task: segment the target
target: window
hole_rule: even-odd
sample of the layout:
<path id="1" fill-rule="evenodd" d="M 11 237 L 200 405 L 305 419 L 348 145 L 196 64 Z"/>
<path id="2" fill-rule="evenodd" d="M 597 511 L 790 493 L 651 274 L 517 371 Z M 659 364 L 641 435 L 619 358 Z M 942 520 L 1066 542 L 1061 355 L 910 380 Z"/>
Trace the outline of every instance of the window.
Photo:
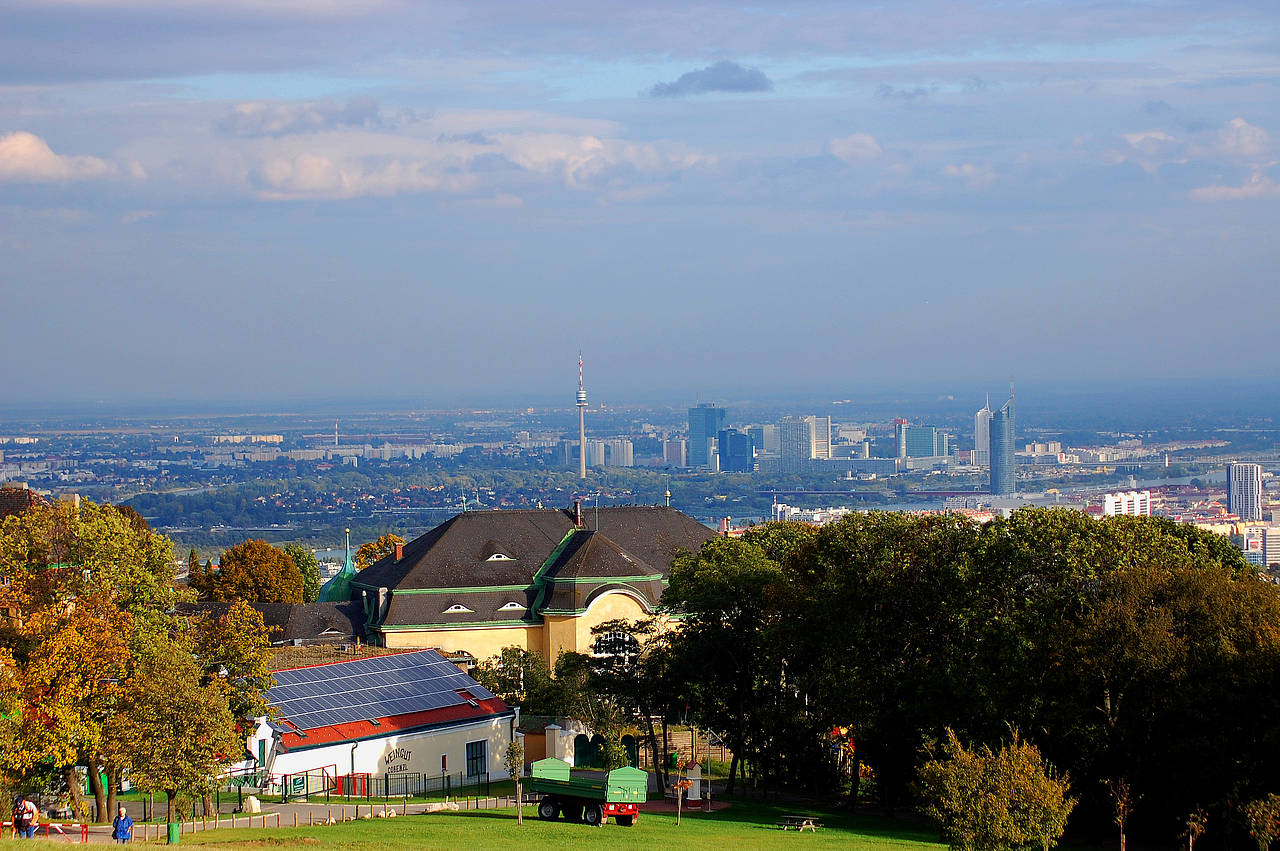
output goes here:
<path id="1" fill-rule="evenodd" d="M 454 604 L 443 611 L 443 614 L 460 613 L 470 613 L 474 611 L 460 604 Z"/>
<path id="2" fill-rule="evenodd" d="M 518 602 L 512 601 L 503 605 L 498 611 L 508 611 L 523 610 L 527 608 Z"/>
<path id="3" fill-rule="evenodd" d="M 503 553 L 499 552 L 491 555 L 486 560 L 490 562 L 501 561 L 510 561 L 515 559 Z"/>
<path id="4" fill-rule="evenodd" d="M 487 743 L 483 740 L 466 743 L 466 774 L 469 778 L 488 773 L 487 762 Z"/>

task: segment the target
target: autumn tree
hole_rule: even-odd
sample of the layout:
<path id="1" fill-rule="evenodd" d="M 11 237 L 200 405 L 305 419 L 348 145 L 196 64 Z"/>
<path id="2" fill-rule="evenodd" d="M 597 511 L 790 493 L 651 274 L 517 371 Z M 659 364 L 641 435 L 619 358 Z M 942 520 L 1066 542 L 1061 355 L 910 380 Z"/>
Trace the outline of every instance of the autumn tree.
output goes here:
<path id="1" fill-rule="evenodd" d="M 1070 796 L 1069 777 L 1059 774 L 1044 761 L 1038 749 L 1015 733 L 996 752 L 987 747 L 967 749 L 952 730 L 946 729 L 946 739 L 920 768 L 917 783 L 923 814 L 935 824 L 943 840 L 955 851 L 1004 851 L 1054 848 L 1065 830 L 1066 821 L 1077 801 Z"/>
<path id="2" fill-rule="evenodd" d="M 268 662 L 270 639 L 261 613 L 243 601 L 235 601 L 221 618 L 201 618 L 196 622 L 194 631 L 194 656 L 202 671 L 201 686 L 213 686 L 224 695 L 240 732 L 246 732 L 250 721 L 269 713 L 264 694 L 275 684 Z"/>
<path id="3" fill-rule="evenodd" d="M 223 764 L 241 758 L 245 740 L 237 733 L 235 719 L 223 690 L 213 683 L 202 685 L 205 675 L 186 641 L 174 638 L 142 661 L 121 696 L 116 721 L 118 741 L 129 744 L 127 750 L 119 755 L 126 760 L 132 782 L 141 789 L 165 793 L 167 821 L 173 822 L 175 801 L 179 794 L 202 796 L 209 793 Z"/>
<path id="4" fill-rule="evenodd" d="M 396 534 L 388 533 L 381 536 L 374 541 L 363 544 L 358 548 L 355 566 L 356 570 L 362 570 L 390 555 L 394 554 L 397 545 L 405 545 L 405 540 Z"/>
<path id="5" fill-rule="evenodd" d="M 301 574 L 303 582 L 303 603 L 309 603 L 316 602 L 320 596 L 321 586 L 320 565 L 314 553 L 308 548 L 296 543 L 289 543 L 282 549 L 291 558 Z"/>
<path id="6" fill-rule="evenodd" d="M 243 601 L 253 603 L 303 603 L 304 579 L 296 563 L 283 551 L 261 540 L 248 540 L 223 552 L 218 568 L 191 580 L 193 586 L 205 599 L 222 602 Z"/>
<path id="7" fill-rule="evenodd" d="M 96 765 L 102 746 L 104 726 L 110 723 L 118 684 L 126 670 L 131 619 L 102 592 L 35 611 L 20 627 L 24 643 L 18 647 L 12 670 L 16 711 L 0 720 L 9 729 L 3 737 L 18 745 L 2 755 L 7 773 L 20 778 L 32 778 L 53 768 L 68 786 L 77 818 L 86 816 L 74 768 L 79 762 Z"/>

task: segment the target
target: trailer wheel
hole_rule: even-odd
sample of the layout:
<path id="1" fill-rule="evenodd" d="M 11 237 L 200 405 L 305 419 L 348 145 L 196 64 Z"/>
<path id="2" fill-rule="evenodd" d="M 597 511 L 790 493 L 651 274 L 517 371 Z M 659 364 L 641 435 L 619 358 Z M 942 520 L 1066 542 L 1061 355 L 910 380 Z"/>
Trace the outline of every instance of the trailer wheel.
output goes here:
<path id="1" fill-rule="evenodd" d="M 558 808 L 555 801 L 550 798 L 545 798 L 539 803 L 537 812 L 540 819 L 545 820 L 554 820 L 558 813 Z"/>
<path id="2" fill-rule="evenodd" d="M 585 808 L 583 815 L 583 821 L 590 826 L 601 826 L 604 822 L 605 818 L 602 807 L 597 804 L 588 804 Z"/>
<path id="3" fill-rule="evenodd" d="M 633 826 L 634 820 L 634 815 L 619 815 L 614 818 L 618 825 L 629 827 Z"/>

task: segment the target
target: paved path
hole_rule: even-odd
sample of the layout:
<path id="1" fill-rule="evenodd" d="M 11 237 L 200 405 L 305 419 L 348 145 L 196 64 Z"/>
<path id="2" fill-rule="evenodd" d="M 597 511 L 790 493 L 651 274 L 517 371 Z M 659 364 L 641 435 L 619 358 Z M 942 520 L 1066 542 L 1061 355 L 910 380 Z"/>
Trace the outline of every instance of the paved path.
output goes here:
<path id="1" fill-rule="evenodd" d="M 330 802 L 263 803 L 263 812 L 252 815 L 225 813 L 215 822 L 213 818 L 189 820 L 182 822 L 182 833 L 219 829 L 275 827 L 290 828 L 310 824 L 322 824 L 331 818 L 337 821 L 385 817 L 384 813 L 394 812 L 396 817 L 428 813 L 441 807 L 443 802 L 418 803 L 359 803 L 334 797 Z M 163 840 L 168 835 L 165 823 L 140 823 L 143 807 L 141 802 L 129 801 L 124 803 L 126 810 L 135 820 L 134 839 L 139 842 L 146 838 Z M 515 797 L 500 796 L 487 798 L 462 798 L 455 801 L 459 810 L 494 809 L 512 808 Z M 111 843 L 111 825 L 90 825 L 89 842 L 97 844 Z M 79 829 L 64 828 L 70 840 L 79 843 Z M 163 803 L 157 803 L 156 811 L 163 812 Z M 224 809 L 235 804 L 223 801 Z M 55 832 L 52 839 L 62 842 Z"/>

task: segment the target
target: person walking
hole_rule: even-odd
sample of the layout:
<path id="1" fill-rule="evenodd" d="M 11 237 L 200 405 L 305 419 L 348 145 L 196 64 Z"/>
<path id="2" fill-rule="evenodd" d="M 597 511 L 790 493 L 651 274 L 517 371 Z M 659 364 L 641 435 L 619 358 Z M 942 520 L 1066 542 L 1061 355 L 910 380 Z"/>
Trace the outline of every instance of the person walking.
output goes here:
<path id="1" fill-rule="evenodd" d="M 122 804 L 119 808 L 118 814 L 113 821 L 113 827 L 112 838 L 119 844 L 124 844 L 130 842 L 133 825 L 133 821 L 126 811 L 125 807 Z"/>

